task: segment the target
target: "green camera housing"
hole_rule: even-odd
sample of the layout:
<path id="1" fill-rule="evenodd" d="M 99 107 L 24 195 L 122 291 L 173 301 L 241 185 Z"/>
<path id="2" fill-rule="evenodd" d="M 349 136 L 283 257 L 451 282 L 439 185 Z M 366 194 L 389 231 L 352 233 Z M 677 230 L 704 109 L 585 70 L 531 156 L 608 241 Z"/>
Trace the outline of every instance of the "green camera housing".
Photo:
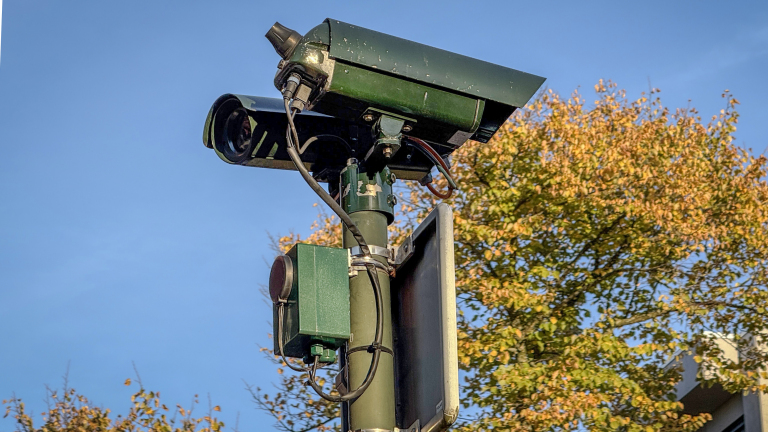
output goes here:
<path id="1" fill-rule="evenodd" d="M 290 76 L 300 79 L 301 84 L 293 96 L 301 100 L 294 118 L 299 145 L 312 138 L 317 140 L 301 154 L 301 160 L 317 181 L 338 185 L 340 173 L 350 158 L 358 159 L 364 168 L 376 171 L 384 164 L 401 180 L 423 180 L 434 166 L 434 161 L 410 145 L 402 146 L 402 134 L 425 140 L 444 159 L 470 139 L 486 143 L 516 109 L 524 106 L 544 82 L 545 78 L 330 19 L 302 35 L 277 23 L 265 34 L 281 57 L 273 84 L 282 92 Z M 207 116 L 203 133 L 203 143 L 227 163 L 249 166 L 296 170 L 287 150 L 286 129 L 288 125 L 283 99 L 226 94 L 215 101 Z M 382 124 L 397 124 L 400 131 L 387 130 L 383 137 Z M 373 150 L 389 147 L 390 155 Z"/>
<path id="2" fill-rule="evenodd" d="M 544 82 L 545 78 L 446 51 L 327 18 L 323 23 L 311 30 L 300 39 L 298 34 L 285 41 L 284 60 L 280 62 L 274 85 L 281 91 L 291 73 L 301 75 L 303 82 L 311 83 L 308 109 L 350 121 L 373 124 L 382 114 L 405 120 L 404 130 L 410 135 L 453 149 L 459 148 L 468 138 L 486 143 L 516 109 L 525 105 Z"/>
<path id="3" fill-rule="evenodd" d="M 349 266 L 349 253 L 347 249 L 327 247 L 298 243 L 286 254 L 292 262 L 291 271 L 292 286 L 284 308 L 283 339 L 283 352 L 287 357 L 302 358 L 320 355 L 323 361 L 335 361 L 335 350 L 350 339 L 350 296 L 348 270 Z M 276 305 L 273 309 L 274 345 L 274 352 L 279 353 L 278 336 L 278 309 Z"/>

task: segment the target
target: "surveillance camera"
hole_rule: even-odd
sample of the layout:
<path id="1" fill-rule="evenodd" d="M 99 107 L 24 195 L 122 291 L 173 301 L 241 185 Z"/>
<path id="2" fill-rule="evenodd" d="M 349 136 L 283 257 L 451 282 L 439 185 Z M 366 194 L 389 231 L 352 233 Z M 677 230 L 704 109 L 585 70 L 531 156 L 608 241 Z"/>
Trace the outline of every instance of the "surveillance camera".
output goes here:
<path id="1" fill-rule="evenodd" d="M 310 91 L 307 103 L 308 109 L 352 122 L 371 125 L 382 115 L 401 119 L 408 134 L 433 143 L 442 148 L 441 154 L 449 153 L 469 139 L 486 143 L 516 109 L 525 105 L 543 83 L 545 78 L 446 51 L 331 19 L 327 19 L 302 37 L 296 32 L 276 23 L 266 35 L 282 58 L 274 82 L 281 92 L 291 76 L 299 76 Z"/>
<path id="2" fill-rule="evenodd" d="M 301 161 L 316 180 L 335 184 L 348 159 L 359 159 L 363 171 L 377 172 L 385 164 L 399 179 L 424 180 L 437 161 L 418 150 L 418 146 L 400 146 L 402 134 L 428 142 L 438 157 L 445 158 L 469 139 L 486 143 L 516 109 L 525 105 L 543 83 L 544 78 L 326 18 L 323 23 L 303 35 L 276 23 L 266 35 L 281 57 L 274 82 L 285 98 L 291 99 Z M 214 102 L 206 120 L 203 140 L 222 160 L 233 164 L 294 170 L 296 166 L 289 155 L 286 131 L 288 124 L 284 100 L 270 98 L 225 94 Z"/>
<path id="3" fill-rule="evenodd" d="M 286 134 L 287 120 L 282 99 L 226 94 L 216 100 L 208 113 L 203 134 L 203 141 L 206 147 L 213 149 L 222 160 L 231 164 L 292 170 L 296 169 L 287 152 Z M 300 140 L 305 145 L 302 149 L 302 162 L 318 181 L 337 183 L 339 174 L 350 158 L 363 158 L 374 142 L 369 126 L 309 111 L 304 111 L 295 115 L 294 120 Z M 419 180 L 429 173 L 433 163 L 421 153 L 411 148 L 393 155 L 388 165 L 397 178 L 409 180 Z M 308 141 L 315 136 L 316 141 Z"/>

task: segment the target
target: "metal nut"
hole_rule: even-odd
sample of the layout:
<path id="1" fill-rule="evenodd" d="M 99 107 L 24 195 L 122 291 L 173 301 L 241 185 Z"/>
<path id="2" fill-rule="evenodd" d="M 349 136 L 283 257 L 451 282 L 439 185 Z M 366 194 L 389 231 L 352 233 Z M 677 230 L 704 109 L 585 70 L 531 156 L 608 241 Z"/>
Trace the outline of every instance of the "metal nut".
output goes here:
<path id="1" fill-rule="evenodd" d="M 366 114 L 363 116 L 363 120 L 367 122 L 369 122 L 373 121 L 374 117 L 372 114 Z"/>
<path id="2" fill-rule="evenodd" d="M 413 127 L 410 125 L 404 125 L 402 128 L 402 132 L 407 133 L 411 131 L 412 131 Z"/>
<path id="3" fill-rule="evenodd" d="M 388 146 L 383 149 L 383 156 L 388 159 L 392 157 L 393 152 L 391 147 Z"/>

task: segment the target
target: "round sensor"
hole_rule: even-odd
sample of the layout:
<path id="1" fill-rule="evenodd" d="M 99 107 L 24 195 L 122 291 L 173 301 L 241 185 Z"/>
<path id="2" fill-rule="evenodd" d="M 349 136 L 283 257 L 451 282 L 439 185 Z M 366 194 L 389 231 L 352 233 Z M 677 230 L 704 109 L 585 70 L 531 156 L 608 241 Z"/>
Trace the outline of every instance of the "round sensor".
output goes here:
<path id="1" fill-rule="evenodd" d="M 281 300 L 286 300 L 290 294 L 293 283 L 294 274 L 292 259 L 286 255 L 281 255 L 276 258 L 271 269 L 269 281 L 269 290 L 272 301 L 276 303 Z"/>

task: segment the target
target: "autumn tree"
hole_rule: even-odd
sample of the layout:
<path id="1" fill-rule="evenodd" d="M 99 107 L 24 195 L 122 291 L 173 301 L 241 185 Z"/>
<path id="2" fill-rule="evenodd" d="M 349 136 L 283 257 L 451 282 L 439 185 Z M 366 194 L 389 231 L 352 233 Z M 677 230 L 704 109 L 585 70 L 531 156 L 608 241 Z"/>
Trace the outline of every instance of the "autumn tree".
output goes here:
<path id="1" fill-rule="evenodd" d="M 193 416 L 194 407 L 199 402 L 196 394 L 191 406 L 185 409 L 180 404 L 170 408 L 160 401 L 160 393 L 145 390 L 139 379 L 139 389 L 130 397 L 131 404 L 126 415 L 111 416 L 111 410 L 97 406 L 85 396 L 77 393 L 74 389 L 69 387 L 65 378 L 63 388 L 59 391 L 47 388 L 47 410 L 41 414 L 42 425 L 36 428 L 33 414 L 29 413 L 22 399 L 15 397 L 1 401 L 5 408 L 4 417 L 12 416 L 16 423 L 16 432 L 63 432 L 86 431 L 121 432 L 223 432 L 225 425 L 215 417 L 215 412 L 221 411 L 219 406 L 212 406 L 209 399 L 207 414 L 200 416 Z M 125 383 L 129 387 L 132 383 L 129 378 Z M 233 430 L 237 432 L 237 425 Z"/>
<path id="2" fill-rule="evenodd" d="M 470 431 L 510 430 L 695 431 L 710 415 L 685 415 L 673 392 L 681 372 L 668 361 L 683 352 L 694 351 L 703 368 L 719 372 L 707 375 L 730 391 L 765 391 L 758 378 L 765 377 L 766 354 L 751 339 L 767 330 L 768 225 L 766 159 L 734 144 L 738 101 L 725 92 L 723 111 L 705 123 L 695 109 L 670 110 L 662 106 L 657 89 L 632 101 L 614 85 L 601 82 L 595 86 L 597 99 L 591 104 L 578 92 L 565 99 L 550 90 L 511 118 L 488 144 L 467 143 L 452 156 L 452 171 L 459 188 L 447 202 L 453 206 L 459 319 L 459 363 L 466 375 L 462 390 L 464 410 L 456 429 Z M 255 393 L 256 400 L 282 420 L 281 429 L 291 431 L 330 428 L 338 408 L 311 395 L 302 384 L 305 378 L 285 373 L 275 394 Z M 438 201 L 417 184 L 406 184 L 400 218 L 421 220 Z M 299 240 L 339 246 L 339 225 L 333 217 L 322 216 L 307 240 L 291 234 L 279 240 L 283 248 Z M 736 361 L 723 358 L 712 338 L 727 333 L 740 354 Z M 405 224 L 391 228 L 393 244 L 406 232 Z"/>

